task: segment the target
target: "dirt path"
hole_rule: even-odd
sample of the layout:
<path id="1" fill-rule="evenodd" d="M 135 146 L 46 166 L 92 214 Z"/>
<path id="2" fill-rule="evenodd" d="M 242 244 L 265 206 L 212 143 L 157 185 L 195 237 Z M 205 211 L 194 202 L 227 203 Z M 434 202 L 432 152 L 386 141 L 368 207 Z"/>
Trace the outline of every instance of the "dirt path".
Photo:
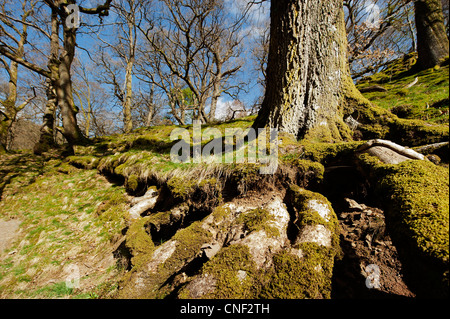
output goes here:
<path id="1" fill-rule="evenodd" d="M 18 232 L 19 226 L 21 222 L 20 220 L 16 219 L 9 220 L 7 221 L 0 219 L 0 255 L 6 249 L 7 249 L 12 240 Z"/>

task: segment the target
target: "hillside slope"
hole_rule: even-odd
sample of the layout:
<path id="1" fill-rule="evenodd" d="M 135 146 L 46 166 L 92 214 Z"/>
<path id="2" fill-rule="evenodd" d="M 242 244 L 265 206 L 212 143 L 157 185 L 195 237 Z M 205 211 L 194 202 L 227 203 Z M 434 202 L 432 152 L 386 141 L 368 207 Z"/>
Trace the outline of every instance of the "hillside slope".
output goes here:
<path id="1" fill-rule="evenodd" d="M 0 252 L 0 298 L 321 298 L 441 296 L 448 290 L 448 182 L 448 142 L 426 150 L 431 160 L 408 160 L 398 164 L 385 164 L 375 157 L 356 151 L 367 139 L 387 137 L 402 145 L 415 146 L 448 141 L 448 118 L 448 91 L 440 81 L 448 81 L 448 66 L 415 74 L 401 69 L 385 78 L 386 71 L 360 83 L 360 88 L 382 84 L 387 92 L 364 93 L 378 106 L 353 111 L 354 118 L 363 124 L 354 130 L 355 141 L 330 144 L 296 140 L 280 134 L 275 174 L 260 174 L 266 163 L 222 163 L 223 155 L 218 156 L 219 163 L 174 163 L 169 152 L 180 140 L 170 140 L 176 125 L 137 129 L 133 133 L 94 139 L 90 145 L 75 148 L 75 155 L 64 158 L 55 152 L 37 156 L 25 152 L 0 156 L 0 220 L 20 219 L 20 228 L 7 250 Z M 221 133 L 225 140 L 237 130 L 251 127 L 254 116 L 229 122 L 201 126 L 202 133 Z M 374 264 L 384 274 L 367 286 Z M 385 110 L 398 109 L 410 105 L 403 119 Z M 417 77 L 420 81 L 409 89 L 403 87 Z M 201 142 L 204 150 L 213 136 L 208 136 Z M 193 136 L 193 126 L 185 126 L 186 132 Z M 185 142 L 193 153 L 192 138 Z M 362 122 L 372 117 L 375 123 Z M 428 111 L 431 107 L 442 113 Z"/>

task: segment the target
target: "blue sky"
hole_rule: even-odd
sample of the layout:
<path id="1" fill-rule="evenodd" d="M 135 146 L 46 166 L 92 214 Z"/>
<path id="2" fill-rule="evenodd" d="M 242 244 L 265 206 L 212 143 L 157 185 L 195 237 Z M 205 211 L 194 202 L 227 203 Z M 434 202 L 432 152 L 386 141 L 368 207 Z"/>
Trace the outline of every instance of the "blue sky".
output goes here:
<path id="1" fill-rule="evenodd" d="M 264 30 L 264 24 L 269 18 L 269 10 L 270 2 L 265 2 L 260 5 L 255 5 L 250 8 L 248 21 L 244 26 L 241 32 L 248 35 L 245 41 L 249 44 L 257 38 Z M 244 64 L 243 71 L 241 75 L 244 79 L 248 81 L 250 85 L 245 88 L 248 92 L 239 95 L 240 100 L 249 107 L 263 94 L 261 87 L 256 82 L 257 77 L 252 69 L 252 61 L 250 61 L 251 49 L 250 45 L 245 45 L 246 50 L 242 54 L 242 59 L 244 59 Z M 226 9 L 230 15 L 236 15 L 243 11 L 247 7 L 250 0 L 224 0 Z M 95 41 L 96 35 L 79 34 L 77 41 L 79 45 L 89 51 L 93 49 Z M 234 100 L 224 93 L 218 101 L 218 109 L 216 115 L 219 119 L 223 114 L 228 103 Z M 80 2 L 80 5 L 87 7 L 93 7 L 104 1 L 102 0 L 85 0 Z M 110 41 L 112 28 L 105 30 L 101 35 L 105 40 Z M 78 50 L 78 57 L 83 61 L 88 61 L 87 53 L 82 50 Z M 105 24 L 113 23 L 116 18 L 113 12 L 109 16 L 103 20 Z M 135 90 L 139 85 L 139 80 L 135 77 L 134 84 Z M 81 18 L 83 22 L 86 17 L 82 15 Z"/>

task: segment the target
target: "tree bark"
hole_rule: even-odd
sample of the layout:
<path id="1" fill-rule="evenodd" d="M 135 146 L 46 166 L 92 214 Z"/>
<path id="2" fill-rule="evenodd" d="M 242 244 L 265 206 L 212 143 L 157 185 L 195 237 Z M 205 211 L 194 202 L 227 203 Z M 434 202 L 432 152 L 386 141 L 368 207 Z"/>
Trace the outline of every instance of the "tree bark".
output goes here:
<path id="1" fill-rule="evenodd" d="M 125 80 L 126 94 L 123 106 L 124 120 L 124 129 L 125 133 L 127 133 L 131 132 L 133 128 L 132 119 L 131 109 L 132 105 L 132 72 L 134 61 L 134 55 L 128 60 L 126 70 L 126 76 Z"/>
<path id="2" fill-rule="evenodd" d="M 71 66 L 75 55 L 76 37 L 76 28 L 70 28 L 64 25 L 64 44 L 59 61 L 59 77 L 56 88 L 56 93 L 63 121 L 63 134 L 70 145 L 76 145 L 85 143 L 85 139 L 78 125 L 76 116 L 78 112 L 78 108 L 75 106 L 73 96 L 73 89 L 71 75 Z"/>
<path id="3" fill-rule="evenodd" d="M 50 71 L 50 75 L 46 81 L 46 91 L 47 101 L 43 118 L 43 124 L 41 128 L 41 134 L 39 139 L 34 148 L 34 153 L 41 154 L 56 146 L 54 130 L 55 128 L 55 117 L 58 104 L 56 92 L 56 86 L 59 76 L 59 62 L 58 58 L 59 54 L 59 29 L 58 14 L 56 9 L 52 9 L 51 20 L 50 51 L 50 55 L 47 66 Z"/>
<path id="4" fill-rule="evenodd" d="M 300 139 L 305 138 L 320 141 L 331 141 L 351 139 L 349 129 L 343 121 L 343 108 L 346 101 L 352 94 L 360 96 L 350 77 L 347 59 L 347 43 L 342 2 L 338 0 L 318 0 L 314 1 L 298 0 L 280 0 L 271 2 L 271 36 L 267 72 L 267 81 L 265 97 L 261 109 L 253 127 L 271 127 L 293 135 Z"/>
<path id="5" fill-rule="evenodd" d="M 449 55 L 449 41 L 446 33 L 441 0 L 415 0 L 415 18 L 417 34 L 417 43 L 418 59 L 417 64 L 419 68 L 426 69 L 434 66 L 440 63 L 443 58 Z"/>
<path id="6" fill-rule="evenodd" d="M 214 121 L 216 113 L 218 101 L 219 97 L 220 99 L 221 92 L 220 88 L 221 76 L 219 75 L 216 79 L 216 80 L 213 84 L 213 89 L 211 99 L 211 104 L 210 111 L 208 115 L 208 122 L 210 122 Z"/>
<path id="7" fill-rule="evenodd" d="M 33 150 L 35 154 L 41 154 L 48 151 L 48 150 L 56 147 L 55 136 L 55 120 L 57 105 L 57 101 L 56 92 L 53 85 L 51 80 L 47 80 L 47 86 L 46 90 L 47 100 L 44 112 L 43 120 L 43 124 L 41 128 L 41 132 L 39 140 L 35 145 Z"/>
<path id="8" fill-rule="evenodd" d="M 134 12 L 130 17 L 127 22 L 128 28 L 128 51 L 126 71 L 125 82 L 125 93 L 126 91 L 125 100 L 123 105 L 124 121 L 124 129 L 125 133 L 131 132 L 133 128 L 132 117 L 132 97 L 133 91 L 132 82 L 133 70 L 134 66 L 136 49 L 137 40 L 137 36 L 136 17 Z"/>

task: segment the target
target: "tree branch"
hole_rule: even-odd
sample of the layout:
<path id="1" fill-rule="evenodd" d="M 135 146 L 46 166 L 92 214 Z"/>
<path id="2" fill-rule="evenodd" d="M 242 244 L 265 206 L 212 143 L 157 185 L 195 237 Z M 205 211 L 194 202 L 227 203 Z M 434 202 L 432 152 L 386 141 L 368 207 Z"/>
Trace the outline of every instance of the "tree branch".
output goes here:
<path id="1" fill-rule="evenodd" d="M 11 60 L 16 62 L 25 67 L 33 71 L 38 73 L 43 76 L 49 78 L 51 77 L 51 72 L 48 71 L 43 69 L 38 66 L 23 59 L 15 55 L 7 50 L 4 45 L 0 44 L 0 54 L 3 55 Z"/>
<path id="2" fill-rule="evenodd" d="M 95 8 L 86 8 L 79 6 L 80 12 L 93 15 L 97 14 L 102 17 L 103 16 L 107 16 L 109 15 L 109 11 L 112 1 L 113 0 L 106 0 L 104 4 L 103 5 L 99 5 Z"/>

